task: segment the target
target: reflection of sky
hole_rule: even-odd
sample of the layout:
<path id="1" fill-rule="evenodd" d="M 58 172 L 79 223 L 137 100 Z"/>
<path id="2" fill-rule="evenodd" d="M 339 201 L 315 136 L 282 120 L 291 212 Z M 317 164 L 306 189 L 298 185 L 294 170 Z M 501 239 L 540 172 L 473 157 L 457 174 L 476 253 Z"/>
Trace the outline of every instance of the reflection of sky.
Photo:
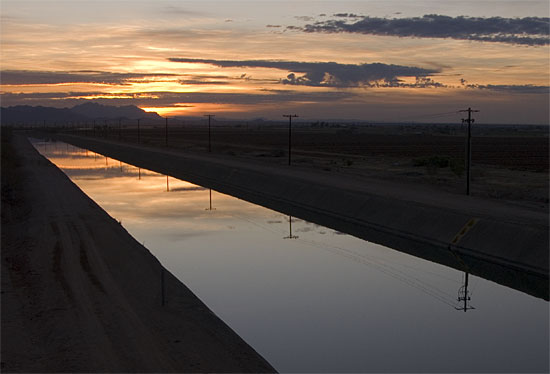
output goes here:
<path id="1" fill-rule="evenodd" d="M 209 210 L 209 190 L 169 177 L 169 193 L 166 177 L 143 169 L 139 173 L 137 168 L 111 159 L 105 164 L 105 157 L 59 143 L 36 143 L 36 147 L 64 170 L 76 184 L 158 257 L 165 266 L 188 286 L 219 316 L 281 372 L 367 372 L 397 371 L 404 372 L 434 371 L 519 372 L 548 370 L 548 303 L 470 275 L 473 309 L 466 313 L 455 310 L 457 291 L 462 281 L 462 273 L 292 217 L 292 233 L 298 239 L 283 239 L 290 234 L 288 216 L 212 191 L 213 210 Z"/>

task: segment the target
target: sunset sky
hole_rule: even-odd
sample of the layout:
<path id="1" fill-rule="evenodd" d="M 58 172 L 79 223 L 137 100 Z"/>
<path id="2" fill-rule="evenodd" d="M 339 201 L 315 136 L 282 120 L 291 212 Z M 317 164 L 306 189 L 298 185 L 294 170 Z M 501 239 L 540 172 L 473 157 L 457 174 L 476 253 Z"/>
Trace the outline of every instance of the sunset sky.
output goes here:
<path id="1" fill-rule="evenodd" d="M 1 80 L 2 106 L 29 105 L 68 107 L 91 100 L 110 105 L 133 105 L 168 116 L 213 114 L 236 118 L 280 118 L 283 113 L 294 113 L 309 119 L 358 119 L 370 121 L 458 121 L 461 115 L 452 112 L 469 107 L 481 110 L 475 115 L 479 123 L 549 123 L 549 1 L 461 1 L 447 0 L 425 1 L 199 1 L 47 1 L 1 0 Z"/>

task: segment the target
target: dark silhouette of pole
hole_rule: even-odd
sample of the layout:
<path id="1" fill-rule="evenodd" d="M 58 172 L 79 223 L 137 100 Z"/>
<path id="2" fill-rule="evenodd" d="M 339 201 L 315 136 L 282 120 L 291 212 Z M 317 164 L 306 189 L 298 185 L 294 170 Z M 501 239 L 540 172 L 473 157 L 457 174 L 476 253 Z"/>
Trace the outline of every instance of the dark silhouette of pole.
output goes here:
<path id="1" fill-rule="evenodd" d="M 213 117 L 216 115 L 205 115 L 203 116 L 208 117 L 208 152 L 211 152 L 211 117 Z"/>
<path id="2" fill-rule="evenodd" d="M 165 120 L 165 145 L 167 148 L 168 144 L 168 117 L 166 117 Z"/>
<path id="3" fill-rule="evenodd" d="M 140 119 L 137 119 L 137 141 L 139 145 L 140 143 Z"/>
<path id="4" fill-rule="evenodd" d="M 121 128 L 121 119 L 119 118 L 119 141 L 120 141 L 122 137 Z"/>
<path id="5" fill-rule="evenodd" d="M 473 110 L 469 108 L 465 110 L 461 110 L 458 112 L 468 112 L 468 118 L 462 121 L 468 123 L 467 139 L 466 146 L 466 195 L 470 195 L 471 168 L 471 124 L 475 121 L 472 117 L 472 112 L 479 112 L 479 110 Z"/>
<path id="6" fill-rule="evenodd" d="M 283 117 L 287 117 L 289 118 L 289 122 L 288 143 L 288 165 L 291 165 L 291 130 L 292 118 L 297 117 L 299 116 L 295 115 L 283 115 Z"/>

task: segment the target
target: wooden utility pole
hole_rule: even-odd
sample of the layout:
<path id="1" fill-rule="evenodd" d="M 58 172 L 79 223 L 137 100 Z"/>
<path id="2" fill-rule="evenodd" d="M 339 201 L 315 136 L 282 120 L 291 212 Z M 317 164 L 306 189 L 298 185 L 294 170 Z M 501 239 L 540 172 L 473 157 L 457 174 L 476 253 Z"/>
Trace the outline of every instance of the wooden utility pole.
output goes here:
<path id="1" fill-rule="evenodd" d="M 475 121 L 472 117 L 472 112 L 479 112 L 479 110 L 473 110 L 469 108 L 465 110 L 461 110 L 458 112 L 468 112 L 468 118 L 461 121 L 468 123 L 467 140 L 466 145 L 466 195 L 470 195 L 471 168 L 471 124 Z"/>
<path id="2" fill-rule="evenodd" d="M 211 152 L 211 117 L 213 117 L 216 115 L 212 115 L 208 114 L 210 115 L 203 115 L 207 117 L 208 117 L 208 152 Z"/>
<path id="3" fill-rule="evenodd" d="M 288 114 L 290 115 L 283 115 L 283 117 L 287 117 L 289 118 L 288 145 L 288 164 L 290 167 L 291 163 L 291 130 L 292 118 L 298 117 L 299 116 L 295 114 L 293 115 Z"/>

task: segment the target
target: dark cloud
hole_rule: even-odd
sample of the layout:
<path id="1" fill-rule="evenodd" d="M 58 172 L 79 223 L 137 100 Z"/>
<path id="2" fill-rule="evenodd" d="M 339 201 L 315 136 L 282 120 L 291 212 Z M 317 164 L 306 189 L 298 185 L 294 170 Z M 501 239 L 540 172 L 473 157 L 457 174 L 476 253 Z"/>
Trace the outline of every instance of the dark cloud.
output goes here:
<path id="1" fill-rule="evenodd" d="M 118 73 L 98 71 L 76 71 L 72 72 L 52 71 L 9 70 L 1 71 L 0 79 L 3 85 L 23 85 L 46 84 L 86 83 L 118 85 L 128 84 L 136 80 L 140 80 L 148 78 L 161 77 L 169 77 L 176 76 L 172 74 L 132 73 Z"/>
<path id="2" fill-rule="evenodd" d="M 407 66 L 385 64 L 381 63 L 361 64 L 357 65 L 351 64 L 341 64 L 334 62 L 306 62 L 263 60 L 245 60 L 241 61 L 179 58 L 169 58 L 171 62 L 202 63 L 222 67 L 253 67 L 272 68 L 291 72 L 287 76 L 279 81 L 284 84 L 335 87 L 347 87 L 368 86 L 376 81 L 394 82 L 401 76 L 425 77 L 440 71 L 438 70 Z M 303 74 L 298 76 L 296 73 Z"/>
<path id="3" fill-rule="evenodd" d="M 5 93 L 1 94 L 2 106 L 25 105 L 43 105 L 55 107 L 67 107 L 89 102 L 91 97 L 96 103 L 112 105 L 126 105 L 176 107 L 183 107 L 195 104 L 205 103 L 246 105 L 286 103 L 307 101 L 330 102 L 354 97 L 355 94 L 347 92 L 328 92 L 306 93 L 287 90 L 263 90 L 262 94 L 190 92 L 192 93 L 167 92 L 163 91 L 140 94 L 92 92 L 64 92 L 42 93 Z"/>
<path id="4" fill-rule="evenodd" d="M 270 24 L 265 26 L 268 28 L 279 28 L 283 26 L 279 25 L 272 25 Z"/>
<path id="5" fill-rule="evenodd" d="M 472 89 L 488 90 L 497 91 L 503 91 L 511 93 L 534 94 L 550 94 L 550 86 L 523 85 L 484 85 L 472 84 L 468 84 L 464 87 Z M 461 80 L 461 83 L 465 84 L 466 82 L 465 80 Z"/>
<path id="6" fill-rule="evenodd" d="M 332 20 L 320 21 L 300 27 L 289 26 L 288 29 L 312 33 L 316 32 L 335 33 L 343 32 L 389 36 L 429 38 L 445 38 L 491 42 L 499 42 L 535 46 L 546 45 L 550 44 L 550 17 L 536 17 L 514 18 L 492 17 L 488 18 L 460 16 L 454 17 L 432 14 L 420 17 L 408 18 L 393 18 L 364 17 L 356 22 L 350 23 L 345 20 Z M 341 13 L 338 17 L 349 17 L 348 13 Z"/>
<path id="7" fill-rule="evenodd" d="M 364 17 L 356 14 L 350 13 L 337 13 L 332 15 L 335 17 L 346 18 L 362 18 Z"/>

